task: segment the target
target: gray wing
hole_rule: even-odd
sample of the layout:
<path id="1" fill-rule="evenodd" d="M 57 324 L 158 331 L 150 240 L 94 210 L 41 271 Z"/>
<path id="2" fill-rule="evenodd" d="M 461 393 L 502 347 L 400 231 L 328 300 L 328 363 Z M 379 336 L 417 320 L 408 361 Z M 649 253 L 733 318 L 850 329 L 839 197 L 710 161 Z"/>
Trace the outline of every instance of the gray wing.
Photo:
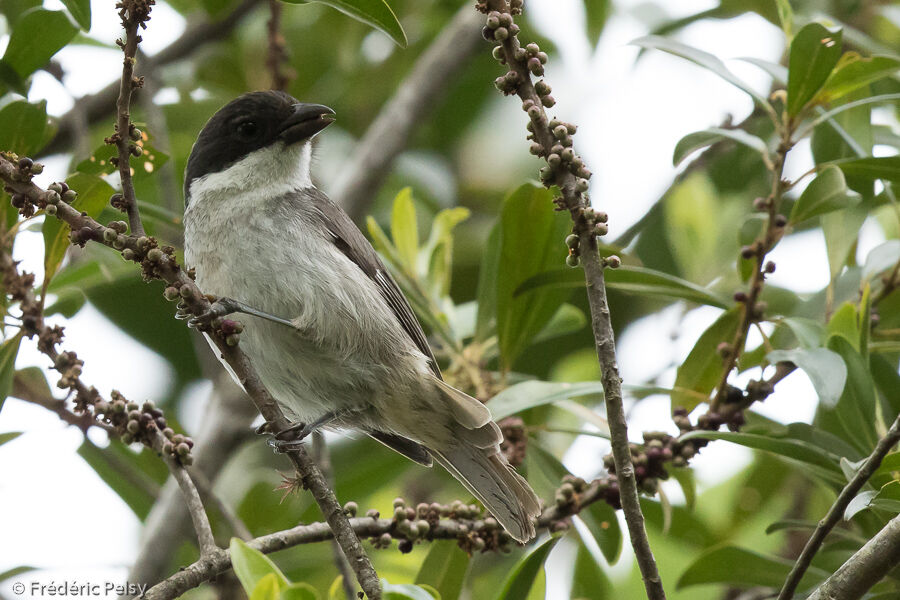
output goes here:
<path id="1" fill-rule="evenodd" d="M 304 194 L 308 194 L 318 215 L 322 217 L 322 222 L 333 238 L 333 242 L 338 249 L 361 269 L 376 285 L 402 327 L 423 354 L 429 358 L 431 369 L 437 377 L 441 378 L 439 368 L 421 327 L 407 300 L 387 270 L 377 253 L 365 237 L 344 211 L 319 190 L 312 188 L 304 190 Z"/>

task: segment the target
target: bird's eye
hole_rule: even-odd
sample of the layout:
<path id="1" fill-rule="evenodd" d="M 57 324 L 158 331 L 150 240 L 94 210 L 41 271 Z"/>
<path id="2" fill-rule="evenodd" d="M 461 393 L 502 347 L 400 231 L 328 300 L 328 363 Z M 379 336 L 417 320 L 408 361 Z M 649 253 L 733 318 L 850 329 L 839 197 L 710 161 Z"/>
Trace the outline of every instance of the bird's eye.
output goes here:
<path id="1" fill-rule="evenodd" d="M 252 121 L 243 121 L 238 124 L 236 129 L 237 133 L 241 138 L 246 139 L 250 139 L 254 137 L 258 131 L 258 127 L 256 123 Z"/>

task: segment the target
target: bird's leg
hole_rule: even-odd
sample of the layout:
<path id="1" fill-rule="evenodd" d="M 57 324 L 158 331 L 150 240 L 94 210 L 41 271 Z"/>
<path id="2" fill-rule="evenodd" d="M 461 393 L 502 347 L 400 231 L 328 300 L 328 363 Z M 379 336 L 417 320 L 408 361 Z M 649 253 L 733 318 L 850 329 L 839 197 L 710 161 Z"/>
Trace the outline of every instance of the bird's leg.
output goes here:
<path id="1" fill-rule="evenodd" d="M 212 302 L 209 309 L 203 313 L 193 317 L 189 314 L 183 313 L 176 314 L 176 318 L 183 319 L 188 319 L 188 325 L 191 327 L 198 327 L 209 326 L 215 319 L 236 313 L 242 313 L 254 316 L 293 328 L 295 328 L 291 321 L 265 312 L 248 305 L 242 302 L 226 297 L 221 297 Z"/>
<path id="2" fill-rule="evenodd" d="M 274 439 L 269 440 L 268 444 L 275 449 L 276 452 L 287 452 L 298 447 L 304 439 L 324 425 L 333 422 L 346 411 L 331 411 L 311 423 L 307 424 L 300 422 L 293 424 L 275 435 Z"/>

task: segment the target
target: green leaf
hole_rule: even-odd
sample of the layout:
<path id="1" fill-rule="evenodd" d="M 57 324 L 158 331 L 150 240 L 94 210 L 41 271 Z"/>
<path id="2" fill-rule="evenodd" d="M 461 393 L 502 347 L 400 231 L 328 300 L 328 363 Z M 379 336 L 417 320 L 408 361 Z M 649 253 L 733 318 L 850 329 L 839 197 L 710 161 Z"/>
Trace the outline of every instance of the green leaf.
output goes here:
<path id="1" fill-rule="evenodd" d="M 851 253 L 856 246 L 859 232 L 867 216 L 867 208 L 861 204 L 821 215 L 822 229 L 825 237 L 828 260 L 832 281 L 840 274 L 845 264 L 851 261 Z"/>
<path id="2" fill-rule="evenodd" d="M 857 351 L 859 351 L 859 345 L 860 333 L 857 310 L 855 305 L 850 302 L 844 302 L 838 309 L 834 311 L 827 327 L 828 337 L 840 336 L 845 340 Z"/>
<path id="3" fill-rule="evenodd" d="M 571 593 L 570 596 L 571 600 L 591 600 L 597 598 L 611 598 L 612 584 L 606 574 L 591 554 L 583 544 L 579 544 L 575 560 Z"/>
<path id="4" fill-rule="evenodd" d="M 295 582 L 281 589 L 279 600 L 320 600 L 320 595 L 317 590 L 308 583 Z M 266 578 L 271 577 L 276 578 L 275 574 L 266 575 Z"/>
<path id="5" fill-rule="evenodd" d="M 854 176 L 869 179 L 883 179 L 895 182 L 900 182 L 900 155 L 880 157 L 870 157 L 838 161 L 834 163 L 848 176 Z"/>
<path id="6" fill-rule="evenodd" d="M 827 347 L 840 355 L 846 364 L 848 372 L 848 379 L 840 399 L 833 409 L 819 407 L 818 422 L 823 428 L 847 441 L 866 456 L 879 440 L 875 430 L 876 412 L 876 400 L 874 383 L 866 361 L 844 336 L 832 336 L 828 341 Z"/>
<path id="7" fill-rule="evenodd" d="M 143 521 L 156 501 L 161 486 L 168 474 L 168 469 L 153 451 L 143 447 L 139 453 L 134 452 L 118 441 L 113 441 L 105 448 L 100 448 L 86 439 L 76 451 L 97 474 L 131 509 L 139 519 Z"/>
<path id="8" fill-rule="evenodd" d="M 587 324 L 588 320 L 581 309 L 571 304 L 566 303 L 560 306 L 549 322 L 534 339 L 535 343 L 578 332 Z"/>
<path id="9" fill-rule="evenodd" d="M 318 2 L 329 6 L 386 34 L 398 45 L 405 49 L 407 45 L 407 37 L 394 12 L 385 0 L 282 0 L 292 4 L 304 4 L 308 2 Z"/>
<path id="10" fill-rule="evenodd" d="M 535 274 L 551 270 L 564 270 L 565 247 L 563 241 L 572 224 L 567 216 L 552 209 L 552 192 L 530 183 L 517 188 L 503 203 L 500 220 L 500 258 L 496 281 L 498 345 L 502 364 L 507 369 L 511 368 L 515 360 L 545 326 L 570 294 L 570 290 L 554 288 L 534 289 L 518 296 L 515 292 L 522 283 Z"/>
<path id="11" fill-rule="evenodd" d="M 416 271 L 416 261 L 419 245 L 415 207 L 413 201 L 411 188 L 407 187 L 399 192 L 394 200 L 391 216 L 391 234 L 394 245 L 407 270 L 413 275 Z"/>
<path id="12" fill-rule="evenodd" d="M 833 72 L 816 98 L 817 103 L 827 104 L 834 100 L 892 74 L 900 69 L 900 59 L 890 56 L 875 56 L 868 58 L 862 56 L 855 52 L 847 52 L 841 58 Z"/>
<path id="13" fill-rule="evenodd" d="M 685 498 L 685 506 L 692 511 L 696 503 L 697 495 L 697 487 L 693 469 L 687 468 L 670 468 L 669 472 L 673 479 L 677 480 Z"/>
<path id="14" fill-rule="evenodd" d="M 598 394 L 603 395 L 603 387 L 601 382 L 588 382 L 570 383 L 564 382 L 554 383 L 539 381 L 526 381 L 514 385 L 505 389 L 488 401 L 487 405 L 491 412 L 494 420 L 499 420 L 511 415 L 533 408 L 580 396 Z"/>
<path id="15" fill-rule="evenodd" d="M 877 246 L 870 251 L 865 260 L 862 273 L 862 280 L 867 282 L 883 272 L 893 268 L 900 260 L 900 240 L 890 240 Z"/>
<path id="16" fill-rule="evenodd" d="M 722 371 L 722 360 L 716 348 L 723 342 L 731 343 L 740 321 L 740 311 L 735 307 L 724 313 L 702 334 L 685 360 L 678 368 L 674 388 L 671 396 L 673 409 L 682 407 L 690 411 L 707 397 L 719 381 Z"/>
<path id="17" fill-rule="evenodd" d="M 442 600 L 458 600 L 463 587 L 470 560 L 469 554 L 460 549 L 456 541 L 446 540 L 434 541 L 419 570 L 414 583 L 430 585 L 439 592 Z"/>
<path id="18" fill-rule="evenodd" d="M 798 131 L 795 137 L 801 139 L 814 129 L 823 123 L 844 112 L 862 106 L 887 102 L 892 102 L 900 100 L 900 93 L 887 94 L 867 97 L 843 104 L 827 111 L 821 110 L 818 116 Z"/>
<path id="19" fill-rule="evenodd" d="M 501 252 L 501 228 L 499 222 L 492 229 L 486 242 L 482 261 L 480 266 L 477 293 L 476 333 L 475 337 L 476 341 L 483 342 L 496 332 L 497 299 L 497 281 Z"/>
<path id="20" fill-rule="evenodd" d="M 825 330 L 822 324 L 814 320 L 801 317 L 788 317 L 782 321 L 793 333 L 802 347 L 807 348 L 816 348 L 822 346 Z"/>
<path id="21" fill-rule="evenodd" d="M 616 269 L 605 270 L 606 287 L 622 292 L 653 297 L 661 297 L 669 299 L 676 299 L 723 308 L 728 305 L 727 299 L 710 290 L 686 280 L 663 272 L 643 267 L 623 265 Z M 585 284 L 584 275 L 580 270 L 567 269 L 563 271 L 549 271 L 537 274 L 524 281 L 516 290 L 516 295 L 544 286 L 553 286 L 571 288 L 583 288 Z"/>
<path id="22" fill-rule="evenodd" d="M 471 211 L 464 207 L 453 207 L 453 208 L 441 210 L 433 220 L 429 237 L 419 254 L 419 272 L 427 273 L 427 278 L 431 286 L 431 293 L 439 298 L 449 296 L 451 280 L 453 247 L 453 229 L 460 223 L 470 217 Z"/>
<path id="23" fill-rule="evenodd" d="M 679 436 L 679 440 L 684 441 L 692 439 L 723 440 L 749 448 L 766 451 L 785 458 L 821 468 L 833 474 L 840 475 L 839 457 L 826 451 L 807 441 L 782 437 L 775 437 L 758 433 L 732 432 L 722 431 L 718 432 L 696 431 Z"/>
<path id="24" fill-rule="evenodd" d="M 6 581 L 22 574 L 37 570 L 37 567 L 23 565 L 9 569 L 0 573 L 0 582 Z"/>
<path id="25" fill-rule="evenodd" d="M 900 512 L 900 481 L 893 480 L 884 485 L 879 490 L 870 490 L 864 491 L 857 495 L 850 503 L 845 510 L 844 516 L 844 520 L 849 520 L 859 512 L 863 510 L 871 508 L 883 510 L 895 514 Z"/>
<path id="26" fill-rule="evenodd" d="M 24 79 L 36 70 L 45 66 L 52 56 L 63 47 L 74 37 L 78 30 L 63 11 L 53 11 L 37 8 L 26 12 L 16 24 L 10 36 L 9 43 L 3 56 L 3 62 L 11 67 L 20 78 Z"/>
<path id="27" fill-rule="evenodd" d="M 767 360 L 772 363 L 787 361 L 794 363 L 806 373 L 816 390 L 820 401 L 826 406 L 830 408 L 836 405 L 843 391 L 847 377 L 847 369 L 841 356 L 825 348 L 815 348 L 811 349 L 798 348 L 790 350 L 775 350 L 767 355 Z"/>
<path id="28" fill-rule="evenodd" d="M 551 537 L 528 554 L 515 566 L 506 581 L 500 593 L 496 596 L 496 600 L 521 600 L 527 597 L 550 552 L 561 537 Z"/>
<path id="29" fill-rule="evenodd" d="M 384 600 L 435 600 L 435 596 L 428 592 L 425 588 L 409 584 L 391 584 L 386 580 L 382 579 L 383 597 Z"/>
<path id="30" fill-rule="evenodd" d="M 237 538 L 232 538 L 229 547 L 234 571 L 245 591 L 249 594 L 253 592 L 261 580 L 268 575 L 273 574 L 277 588 L 288 587 L 287 579 L 274 563 L 266 556 Z"/>
<path id="31" fill-rule="evenodd" d="M 789 73 L 787 91 L 787 112 L 792 117 L 797 116 L 822 87 L 839 61 L 842 50 L 842 34 L 840 30 L 833 32 L 820 24 L 814 22 L 802 27 L 790 44 Z"/>
<path id="32" fill-rule="evenodd" d="M 6 399 L 12 393 L 13 381 L 15 374 L 15 363 L 18 353 L 22 337 L 21 330 L 17 334 L 5 341 L 0 346 L 0 409 L 1 411 Z"/>
<path id="33" fill-rule="evenodd" d="M 611 0 L 584 0 L 584 5 L 588 39 L 591 44 L 595 45 L 612 11 Z"/>
<path id="34" fill-rule="evenodd" d="M 90 0 L 62 0 L 64 5 L 85 33 L 91 29 L 91 11 Z"/>
<path id="35" fill-rule="evenodd" d="M 23 432 L 5 432 L 0 434 L 0 446 L 12 441 L 22 435 Z M 0 581 L 4 580 L 0 576 Z"/>
<path id="36" fill-rule="evenodd" d="M 114 190 L 108 183 L 98 176 L 76 173 L 67 178 L 67 185 L 79 194 L 72 206 L 94 218 L 98 217 L 100 213 L 107 204 Z M 43 231 L 45 250 L 44 264 L 46 285 L 56 273 L 62 261 L 69 246 L 69 227 L 58 219 L 49 217 L 44 220 Z"/>
<path id="37" fill-rule="evenodd" d="M 46 101 L 42 101 L 36 104 L 30 104 L 24 100 L 9 103 L 0 110 L 0 122 L 3 126 L 0 130 L 0 150 L 14 152 L 22 156 L 32 155 L 41 149 L 45 135 L 44 134 L 47 127 Z"/>
<path id="38" fill-rule="evenodd" d="M 685 158 L 695 151 L 726 139 L 730 139 L 746 146 L 760 153 L 765 161 L 769 161 L 767 145 L 763 140 L 740 129 L 731 129 L 711 128 L 706 130 L 695 132 L 684 136 L 676 145 L 673 155 L 673 165 L 677 167 Z"/>
<path id="39" fill-rule="evenodd" d="M 796 224 L 816 216 L 858 204 L 861 200 L 861 196 L 856 192 L 849 189 L 841 169 L 833 165 L 827 165 L 807 187 L 794 205 L 791 213 L 790 222 Z"/>
<path id="40" fill-rule="evenodd" d="M 720 59 L 708 53 L 669 38 L 654 35 L 650 35 L 633 40 L 631 44 L 650 49 L 657 49 L 681 57 L 709 70 L 750 95 L 757 103 L 766 108 L 769 112 L 773 112 L 773 110 L 765 97 L 757 92 L 746 83 L 731 72 Z"/>
<path id="41" fill-rule="evenodd" d="M 622 532 L 620 528 L 615 509 L 605 502 L 601 501 L 591 504 L 582 509 L 576 518 L 580 519 L 587 527 L 592 536 L 597 543 L 603 555 L 610 564 L 615 564 L 621 555 L 623 544 Z"/>
<path id="42" fill-rule="evenodd" d="M 779 21 L 786 37 L 790 40 L 792 34 L 794 14 L 791 6 L 789 0 L 775 0 L 777 11 L 778 11 Z"/>
<path id="43" fill-rule="evenodd" d="M 677 583 L 676 588 L 680 589 L 695 585 L 718 583 L 742 586 L 761 586 L 775 588 L 780 588 L 791 569 L 793 561 L 778 557 L 765 555 L 745 549 L 732 546 L 724 546 L 705 551 L 686 569 Z M 804 589 L 828 576 L 827 572 L 811 566 L 801 582 L 800 589 Z"/>
<path id="44" fill-rule="evenodd" d="M 280 587 L 278 578 L 275 573 L 268 573 L 258 580 L 251 593 L 248 594 L 250 600 L 278 600 L 280 595 Z"/>

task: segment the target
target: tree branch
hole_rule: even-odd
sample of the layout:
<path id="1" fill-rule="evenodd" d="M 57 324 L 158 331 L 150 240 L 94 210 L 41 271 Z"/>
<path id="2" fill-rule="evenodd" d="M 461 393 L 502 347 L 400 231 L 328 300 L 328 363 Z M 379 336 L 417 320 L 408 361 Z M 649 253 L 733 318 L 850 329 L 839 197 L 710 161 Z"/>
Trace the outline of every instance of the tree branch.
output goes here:
<path id="1" fill-rule="evenodd" d="M 229 35 L 248 13 L 263 0 L 244 0 L 220 21 L 202 21 L 190 25 L 180 37 L 167 47 L 145 61 L 144 70 L 153 71 L 189 56 L 198 49 L 208 43 L 217 41 Z M 80 129 L 95 124 L 106 118 L 115 104 L 120 88 L 120 82 L 113 82 L 97 93 L 77 99 L 74 108 L 60 118 L 56 135 L 40 152 L 37 156 L 45 156 L 67 151 L 78 137 L 79 129 L 79 121 L 83 124 Z"/>
<path id="2" fill-rule="evenodd" d="M 495 56 L 501 63 L 509 65 L 509 71 L 494 84 L 507 95 L 516 94 L 523 102 L 522 108 L 529 114 L 533 153 L 544 158 L 548 165 L 541 170 L 541 179 L 547 186 L 556 185 L 563 194 L 557 201 L 557 208 L 570 211 L 574 224 L 573 231 L 578 239 L 577 246 L 583 264 L 595 343 L 602 374 L 619 495 L 632 543 L 648 597 L 652 600 L 663 600 L 665 594 L 653 554 L 649 544 L 640 507 L 634 467 L 632 463 L 613 333 L 605 287 L 604 268 L 607 263 L 600 257 L 597 246 L 597 236 L 607 233 L 606 217 L 595 212 L 584 194 L 588 187 L 589 170 L 571 148 L 575 126 L 554 120 L 548 122 L 544 107 L 552 107 L 555 103 L 545 82 L 532 83 L 531 75 L 543 76 L 546 57 L 534 43 L 522 48 L 517 37 L 519 29 L 512 16 L 521 12 L 522 0 L 487 0 L 478 3 L 478 7 L 488 15 L 483 34 L 485 38 L 501 44 L 495 49 Z"/>
<path id="3" fill-rule="evenodd" d="M 237 387 L 223 370 L 215 380 L 208 407 L 203 416 L 201 427 L 194 438 L 196 444 L 192 450 L 195 459 L 194 472 L 211 479 L 219 474 L 237 447 L 247 439 L 255 412 L 251 403 L 247 401 L 244 392 Z M 188 525 L 188 516 L 185 504 L 181 501 L 178 487 L 174 480 L 168 480 L 146 520 L 137 557 L 128 574 L 127 581 L 154 584 L 164 578 L 171 563 L 171 556 L 157 549 L 176 547 L 185 536 L 185 531 Z"/>
<path id="4" fill-rule="evenodd" d="M 481 22 L 467 4 L 461 8 L 450 22 L 419 58 L 409 74 L 369 127 L 329 193 L 332 199 L 346 210 L 352 218 L 359 219 L 374 196 L 373 190 L 377 190 L 390 171 L 390 166 L 396 157 L 404 148 L 413 130 L 435 106 L 435 102 L 474 55 L 478 46 L 477 29 Z"/>
<path id="5" fill-rule="evenodd" d="M 819 523 L 793 567 L 778 596 L 778 600 L 791 600 L 805 572 L 830 531 L 842 518 L 848 505 L 880 465 L 883 459 L 900 440 L 900 416 L 898 416 L 887 433 L 878 443 L 873 451 L 859 470 L 843 489 L 826 515 Z M 893 542 L 900 549 L 900 526 L 895 526 L 898 540 Z M 822 598 L 850 598 L 850 596 L 826 596 Z"/>
<path id="6" fill-rule="evenodd" d="M 468 507 L 458 502 L 445 506 L 421 504 L 415 509 L 396 506 L 394 519 L 381 519 L 376 511 L 369 511 L 369 516 L 350 518 L 349 522 L 354 532 L 361 538 L 370 538 L 377 547 L 385 548 L 397 541 L 401 552 L 411 552 L 414 543 L 421 541 L 456 540 L 467 552 L 499 550 L 511 542 L 511 538 L 503 532 L 495 519 L 478 514 L 473 515 Z M 590 505 L 607 497 L 609 489 L 607 482 L 597 481 L 589 485 L 580 480 L 574 479 L 563 484 L 560 489 L 571 488 L 569 499 L 546 508 L 536 522 L 537 529 L 560 531 L 569 528 L 568 519 Z M 200 560 L 147 591 L 146 600 L 167 600 L 198 586 L 204 581 L 231 568 L 231 557 L 226 553 L 212 560 Z M 333 539 L 333 532 L 327 523 L 318 522 L 263 536 L 250 541 L 248 545 L 266 554 L 304 544 L 315 543 Z"/>
<path id="7" fill-rule="evenodd" d="M 143 85 L 143 79 L 135 78 L 134 73 L 138 45 L 142 38 L 138 34 L 138 30 L 145 27 L 155 0 L 122 0 L 116 4 L 125 34 L 125 41 L 117 40 L 117 44 L 122 48 L 124 55 L 122 74 L 116 106 L 117 116 L 114 134 L 104 141 L 116 146 L 118 155 L 114 162 L 119 172 L 123 199 L 120 206 L 128 215 L 130 229 L 133 234 L 143 236 L 144 232 L 133 184 L 130 163 L 131 154 L 139 156 L 143 149 L 134 143 L 140 140 L 140 132 L 134 128 L 130 115 L 130 106 L 132 91 Z"/>
<path id="8" fill-rule="evenodd" d="M 900 515 L 893 517 L 881 531 L 872 538 L 809 596 L 806 600 L 857 600 L 863 597 L 867 591 L 891 571 L 895 569 L 900 561 Z"/>

